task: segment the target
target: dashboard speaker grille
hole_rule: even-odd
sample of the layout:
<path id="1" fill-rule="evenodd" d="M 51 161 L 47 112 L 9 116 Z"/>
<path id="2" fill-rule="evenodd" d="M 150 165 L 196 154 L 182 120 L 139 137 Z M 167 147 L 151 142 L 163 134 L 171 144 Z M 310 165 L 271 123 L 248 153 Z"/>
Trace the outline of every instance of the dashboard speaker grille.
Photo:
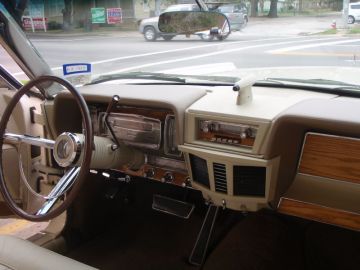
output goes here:
<path id="1" fill-rule="evenodd" d="M 226 170 L 226 166 L 223 164 L 217 163 L 213 163 L 213 167 L 215 184 L 215 189 L 217 192 L 226 193 L 227 193 L 227 183 Z"/>
<path id="2" fill-rule="evenodd" d="M 264 167 L 240 166 L 233 166 L 233 177 L 234 195 L 241 196 L 265 196 L 266 168 Z"/>
<path id="3" fill-rule="evenodd" d="M 189 154 L 191 168 L 193 181 L 203 185 L 209 188 L 210 188 L 209 176 L 207 166 L 207 162 L 206 160 L 191 154 Z"/>

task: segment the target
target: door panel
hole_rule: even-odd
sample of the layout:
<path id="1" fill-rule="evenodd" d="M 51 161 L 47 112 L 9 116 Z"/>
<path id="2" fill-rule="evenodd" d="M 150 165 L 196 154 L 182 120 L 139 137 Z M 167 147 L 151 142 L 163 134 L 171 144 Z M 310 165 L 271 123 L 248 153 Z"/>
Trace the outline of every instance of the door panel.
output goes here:
<path id="1" fill-rule="evenodd" d="M 35 189 L 37 184 L 37 176 L 33 169 L 34 162 L 40 162 L 45 155 L 44 153 L 40 152 L 40 156 L 32 154 L 31 147 L 27 145 L 23 145 L 17 148 L 11 145 L 3 145 L 3 163 L 6 182 L 11 192 L 14 199 L 26 209 L 31 207 L 33 200 L 26 188 L 20 174 L 19 158 L 21 153 L 22 163 L 22 169 L 26 178 L 29 180 L 29 184 Z M 28 134 L 34 136 L 43 136 L 43 126 L 37 124 L 31 123 L 30 108 L 35 107 L 37 112 L 41 112 L 41 99 L 25 96 L 23 96 L 13 112 L 8 124 L 7 131 L 10 132 L 20 134 Z M 16 91 L 2 88 L 0 90 L 0 117 L 15 92 Z M 0 205 L 0 216 L 9 214 L 6 207 Z M 4 204 L 3 199 L 0 194 L 0 200 L 2 204 Z"/>

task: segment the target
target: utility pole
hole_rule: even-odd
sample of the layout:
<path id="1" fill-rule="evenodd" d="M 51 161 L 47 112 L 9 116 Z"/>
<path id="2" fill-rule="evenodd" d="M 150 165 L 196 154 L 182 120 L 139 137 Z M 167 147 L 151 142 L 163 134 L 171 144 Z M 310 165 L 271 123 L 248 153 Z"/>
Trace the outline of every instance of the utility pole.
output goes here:
<path id="1" fill-rule="evenodd" d="M 343 0 L 343 14 L 342 16 L 343 26 L 346 30 L 348 28 L 348 24 L 349 8 L 349 2 L 351 1 L 347 0 Z"/>
<path id="2" fill-rule="evenodd" d="M 159 16 L 161 11 L 161 0 L 155 0 L 155 16 Z"/>

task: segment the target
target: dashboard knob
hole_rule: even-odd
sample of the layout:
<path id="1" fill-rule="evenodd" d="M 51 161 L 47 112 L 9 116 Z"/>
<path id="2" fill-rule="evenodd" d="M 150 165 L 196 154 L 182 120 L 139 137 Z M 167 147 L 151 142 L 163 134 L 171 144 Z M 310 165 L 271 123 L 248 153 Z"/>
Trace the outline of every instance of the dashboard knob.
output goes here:
<path id="1" fill-rule="evenodd" d="M 172 182 L 174 179 L 174 177 L 172 173 L 168 172 L 166 172 L 163 178 L 164 182 Z"/>
<path id="2" fill-rule="evenodd" d="M 241 140 L 242 139 L 246 139 L 247 137 L 247 133 L 246 132 L 242 132 L 240 135 Z"/>
<path id="3" fill-rule="evenodd" d="M 145 171 L 144 176 L 144 177 L 151 178 L 155 176 L 155 169 L 153 168 L 149 168 Z"/>
<path id="4" fill-rule="evenodd" d="M 186 177 L 186 178 L 182 184 L 182 187 L 191 187 L 191 182 L 190 177 Z"/>
<path id="5" fill-rule="evenodd" d="M 211 122 L 209 121 L 204 121 L 202 124 L 201 130 L 205 133 L 208 133 L 211 129 Z"/>

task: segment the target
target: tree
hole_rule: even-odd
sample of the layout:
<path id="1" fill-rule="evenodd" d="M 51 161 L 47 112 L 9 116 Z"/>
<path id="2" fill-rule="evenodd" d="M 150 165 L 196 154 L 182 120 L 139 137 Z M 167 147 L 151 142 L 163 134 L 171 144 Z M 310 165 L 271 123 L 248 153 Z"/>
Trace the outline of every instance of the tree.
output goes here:
<path id="1" fill-rule="evenodd" d="M 264 12 L 264 0 L 259 0 L 260 13 L 263 14 Z"/>
<path id="2" fill-rule="evenodd" d="M 22 27 L 22 23 L 21 18 L 26 7 L 28 3 L 28 0 L 9 1 L 10 0 L 0 0 L 0 3 L 4 5 L 7 11 L 11 14 L 18 24 Z"/>
<path id="3" fill-rule="evenodd" d="M 72 0 L 65 0 L 64 3 L 64 9 L 62 10 L 63 16 L 63 29 L 66 30 L 70 30 L 72 21 Z"/>
<path id="4" fill-rule="evenodd" d="M 252 17 L 256 17 L 258 14 L 258 0 L 251 0 L 251 11 L 250 16 Z"/>
<path id="5" fill-rule="evenodd" d="M 271 0 L 270 4 L 270 8 L 269 12 L 268 17 L 272 18 L 276 18 L 277 16 L 277 6 L 278 0 Z"/>

